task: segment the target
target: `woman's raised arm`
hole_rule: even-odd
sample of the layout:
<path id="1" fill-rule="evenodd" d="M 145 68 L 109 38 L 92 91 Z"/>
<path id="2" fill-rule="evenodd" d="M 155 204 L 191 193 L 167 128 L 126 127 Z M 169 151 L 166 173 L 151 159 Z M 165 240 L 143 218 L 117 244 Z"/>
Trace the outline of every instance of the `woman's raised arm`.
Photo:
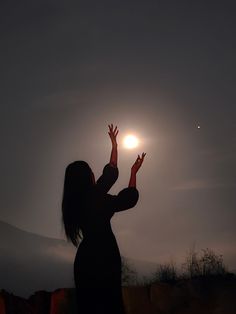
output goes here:
<path id="1" fill-rule="evenodd" d="M 111 166 L 116 167 L 117 167 L 118 152 L 117 149 L 117 142 L 116 138 L 119 131 L 116 126 L 114 130 L 113 128 L 113 124 L 107 126 L 110 128 L 108 133 L 110 137 L 112 145 L 112 148 L 110 158 L 110 162 Z"/>
<path id="2" fill-rule="evenodd" d="M 108 133 L 110 137 L 112 144 L 112 148 L 111 152 L 110 161 L 109 163 L 105 165 L 102 175 L 99 177 L 96 183 L 97 187 L 101 188 L 106 194 L 112 186 L 114 184 L 118 177 L 119 173 L 117 166 L 117 142 L 116 138 L 119 131 L 118 132 L 117 125 L 114 130 L 113 128 L 113 124 L 109 125 L 109 131 Z"/>
<path id="3" fill-rule="evenodd" d="M 142 153 L 142 157 L 140 157 L 139 154 L 136 160 L 131 169 L 131 173 L 129 183 L 129 185 L 127 186 L 132 187 L 136 187 L 136 175 L 142 164 L 145 156 L 146 154 L 147 153 Z"/>
<path id="4" fill-rule="evenodd" d="M 123 211 L 133 207 L 137 204 L 139 197 L 139 193 L 136 187 L 136 175 L 142 164 L 146 153 L 142 153 L 142 157 L 138 156 L 131 169 L 131 174 L 128 187 L 125 188 L 118 193 L 118 195 L 108 195 L 108 199 L 107 200 L 109 204 L 109 207 L 115 212 Z"/>

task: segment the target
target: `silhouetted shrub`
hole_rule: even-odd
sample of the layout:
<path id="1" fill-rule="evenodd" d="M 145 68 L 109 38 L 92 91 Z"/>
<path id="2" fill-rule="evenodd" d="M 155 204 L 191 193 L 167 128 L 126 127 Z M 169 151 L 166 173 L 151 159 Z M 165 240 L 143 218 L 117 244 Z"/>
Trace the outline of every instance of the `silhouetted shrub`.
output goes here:
<path id="1" fill-rule="evenodd" d="M 201 273 L 202 276 L 208 276 L 217 275 L 217 276 L 226 274 L 226 268 L 223 262 L 223 256 L 221 255 L 216 255 L 211 249 L 207 248 L 206 249 L 202 249 L 203 253 L 200 259 Z"/>
<path id="2" fill-rule="evenodd" d="M 224 264 L 222 255 L 217 255 L 213 250 L 208 248 L 204 249 L 202 249 L 202 253 L 200 257 L 198 254 L 193 247 L 189 252 L 186 258 L 186 261 L 182 266 L 184 270 L 183 276 L 188 278 L 192 278 L 199 277 L 220 276 L 225 275 L 227 272 L 226 267 Z"/>
<path id="3" fill-rule="evenodd" d="M 122 285 L 137 285 L 138 280 L 137 277 L 137 273 L 135 269 L 127 259 L 123 257 L 121 257 L 122 261 Z"/>
<path id="4" fill-rule="evenodd" d="M 150 286 L 152 284 L 158 282 L 174 283 L 181 279 L 190 279 L 194 278 L 199 277 L 207 278 L 215 276 L 226 276 L 230 274 L 226 269 L 226 267 L 224 264 L 222 255 L 218 255 L 211 249 L 207 248 L 201 250 L 201 254 L 197 253 L 194 246 L 187 252 L 186 260 L 181 266 L 182 269 L 179 272 L 176 265 L 173 261 L 162 264 L 157 265 L 156 271 L 151 274 L 147 276 L 140 277 L 136 270 L 129 261 L 122 256 L 122 285 Z"/>
<path id="5" fill-rule="evenodd" d="M 182 277 L 192 278 L 197 277 L 201 275 L 201 271 L 200 262 L 198 256 L 198 254 L 195 250 L 195 246 L 191 247 L 187 253 L 186 260 L 186 262 L 182 264 L 182 266 L 183 272 Z"/>
<path id="6" fill-rule="evenodd" d="M 154 272 L 152 282 L 158 282 L 156 281 L 163 282 L 174 282 L 178 279 L 177 270 L 175 263 L 171 261 L 171 262 L 165 264 L 161 264 L 157 266 L 157 270 Z"/>

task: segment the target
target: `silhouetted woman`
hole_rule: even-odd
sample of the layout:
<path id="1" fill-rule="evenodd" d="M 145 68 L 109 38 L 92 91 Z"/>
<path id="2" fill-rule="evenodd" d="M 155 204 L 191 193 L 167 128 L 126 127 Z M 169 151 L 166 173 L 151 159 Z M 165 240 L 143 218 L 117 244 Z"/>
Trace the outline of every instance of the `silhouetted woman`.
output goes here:
<path id="1" fill-rule="evenodd" d="M 128 186 L 115 195 L 108 194 L 108 192 L 118 178 L 117 157 L 117 143 L 116 138 L 119 130 L 111 124 L 108 131 L 112 144 L 112 148 L 110 162 L 106 164 L 100 177 L 96 183 L 94 175 L 89 165 L 84 161 L 75 161 L 69 164 L 65 171 L 64 187 L 62 205 L 62 217 L 67 239 L 73 243 L 78 248 L 74 262 L 74 278 L 77 296 L 78 313 L 83 314 L 121 314 L 125 313 L 122 299 L 121 276 L 121 258 L 118 246 L 114 235 L 111 228 L 110 220 L 115 212 L 126 210 L 135 206 L 139 198 L 139 194 L 136 188 L 136 174 L 142 164 L 145 154 L 139 155 L 132 167 Z"/>

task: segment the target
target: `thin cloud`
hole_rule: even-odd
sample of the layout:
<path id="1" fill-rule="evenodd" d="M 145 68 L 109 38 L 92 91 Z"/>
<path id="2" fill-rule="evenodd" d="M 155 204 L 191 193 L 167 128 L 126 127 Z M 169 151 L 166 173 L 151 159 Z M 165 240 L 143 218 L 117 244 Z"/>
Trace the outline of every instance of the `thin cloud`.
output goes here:
<path id="1" fill-rule="evenodd" d="M 192 190 L 209 189 L 228 188 L 236 185 L 234 184 L 226 184 L 222 182 L 213 182 L 208 180 L 202 179 L 191 179 L 193 180 L 188 180 L 177 185 L 171 188 L 171 190 Z"/>

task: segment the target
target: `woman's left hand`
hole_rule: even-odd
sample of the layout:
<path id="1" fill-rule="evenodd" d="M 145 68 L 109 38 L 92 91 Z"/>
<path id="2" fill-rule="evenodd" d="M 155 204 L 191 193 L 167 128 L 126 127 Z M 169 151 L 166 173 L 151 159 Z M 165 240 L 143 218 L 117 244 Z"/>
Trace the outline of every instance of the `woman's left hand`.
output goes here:
<path id="1" fill-rule="evenodd" d="M 112 146 L 117 146 L 117 142 L 116 138 L 119 131 L 117 128 L 117 125 L 113 130 L 113 124 L 107 126 L 109 126 L 109 131 L 108 133 L 110 137 L 112 144 Z"/>
<path id="2" fill-rule="evenodd" d="M 142 154 L 141 158 L 139 154 L 136 160 L 131 169 L 131 172 L 136 174 L 142 165 L 142 164 L 144 160 L 144 156 L 145 158 L 146 153 L 142 153 Z"/>

